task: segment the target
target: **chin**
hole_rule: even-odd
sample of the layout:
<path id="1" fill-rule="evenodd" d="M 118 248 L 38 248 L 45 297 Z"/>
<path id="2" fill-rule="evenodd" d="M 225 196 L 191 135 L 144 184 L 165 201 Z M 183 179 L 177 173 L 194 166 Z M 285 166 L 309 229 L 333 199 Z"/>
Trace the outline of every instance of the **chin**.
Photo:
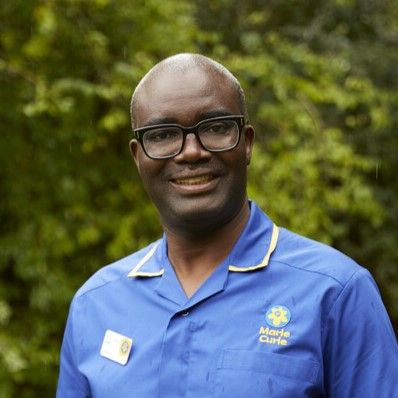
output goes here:
<path id="1" fill-rule="evenodd" d="M 211 230 L 221 226 L 229 222 L 238 214 L 242 207 L 242 200 L 234 202 L 230 200 L 228 201 L 223 201 L 220 203 L 213 201 L 209 203 L 201 203 L 198 201 L 185 205 L 181 202 L 176 206 L 168 206 L 166 214 L 163 212 L 163 218 L 166 224 L 178 226 L 180 228 L 190 230 Z"/>

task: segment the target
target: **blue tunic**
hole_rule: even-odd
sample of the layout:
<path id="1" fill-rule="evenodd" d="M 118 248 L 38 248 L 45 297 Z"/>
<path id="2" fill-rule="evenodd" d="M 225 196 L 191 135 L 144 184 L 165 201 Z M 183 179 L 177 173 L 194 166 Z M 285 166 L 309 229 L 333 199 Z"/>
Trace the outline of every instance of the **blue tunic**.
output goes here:
<path id="1" fill-rule="evenodd" d="M 396 339 L 376 285 L 369 273 L 349 258 L 334 249 L 278 227 L 252 202 L 251 215 L 244 231 L 226 259 L 215 270 L 191 298 L 187 298 L 167 257 L 167 242 L 164 238 L 133 254 L 102 269 L 90 278 L 77 293 L 72 302 L 63 341 L 57 397 L 134 398 L 247 398 L 252 397 L 293 398 L 318 397 L 341 398 L 398 398 L 398 349 Z M 115 337 L 105 336 L 108 330 Z"/>

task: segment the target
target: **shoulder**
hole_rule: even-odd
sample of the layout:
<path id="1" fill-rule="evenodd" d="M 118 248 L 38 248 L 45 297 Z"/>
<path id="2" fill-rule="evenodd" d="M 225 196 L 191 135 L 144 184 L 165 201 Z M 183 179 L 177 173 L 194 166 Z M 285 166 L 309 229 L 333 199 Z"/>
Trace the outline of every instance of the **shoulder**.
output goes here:
<path id="1" fill-rule="evenodd" d="M 74 299 L 81 297 L 94 290 L 96 290 L 115 282 L 119 281 L 121 279 L 127 279 L 130 272 L 153 248 L 160 241 L 156 241 L 143 248 L 127 256 L 101 268 L 84 283 L 76 293 Z"/>
<path id="2" fill-rule="evenodd" d="M 273 260 L 295 269 L 304 273 L 313 274 L 333 280 L 342 287 L 356 274 L 368 273 L 367 271 L 348 256 L 333 248 L 327 245 L 299 235 L 281 227 L 276 251 L 273 257 Z"/>

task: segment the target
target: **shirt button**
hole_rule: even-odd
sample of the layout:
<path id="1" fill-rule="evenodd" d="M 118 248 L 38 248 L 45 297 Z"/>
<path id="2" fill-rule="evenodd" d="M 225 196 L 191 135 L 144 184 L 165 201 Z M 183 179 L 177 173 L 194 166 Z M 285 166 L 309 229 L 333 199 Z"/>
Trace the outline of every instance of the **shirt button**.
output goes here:
<path id="1" fill-rule="evenodd" d="M 184 317 L 185 317 L 189 315 L 189 311 L 185 311 L 180 314 Z"/>

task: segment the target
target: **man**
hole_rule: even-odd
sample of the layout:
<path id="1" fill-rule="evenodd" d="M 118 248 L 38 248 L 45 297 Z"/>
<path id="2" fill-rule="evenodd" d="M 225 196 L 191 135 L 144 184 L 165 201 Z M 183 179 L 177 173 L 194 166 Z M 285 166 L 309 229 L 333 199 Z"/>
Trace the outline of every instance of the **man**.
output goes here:
<path id="1" fill-rule="evenodd" d="M 78 292 L 72 302 L 62 347 L 60 376 L 57 397 L 112 397 L 163 398 L 180 397 L 199 398 L 271 397 L 275 398 L 314 397 L 353 398 L 398 397 L 398 351 L 395 337 L 375 283 L 367 271 L 339 252 L 278 227 L 252 202 L 248 201 L 246 190 L 246 171 L 250 162 L 254 137 L 253 127 L 245 122 L 246 109 L 243 92 L 236 78 L 221 65 L 201 55 L 181 54 L 162 61 L 149 71 L 136 88 L 132 101 L 132 114 L 135 137 L 130 143 L 131 152 L 146 190 L 157 208 L 164 230 L 164 237 L 145 248 L 97 272 Z"/>

